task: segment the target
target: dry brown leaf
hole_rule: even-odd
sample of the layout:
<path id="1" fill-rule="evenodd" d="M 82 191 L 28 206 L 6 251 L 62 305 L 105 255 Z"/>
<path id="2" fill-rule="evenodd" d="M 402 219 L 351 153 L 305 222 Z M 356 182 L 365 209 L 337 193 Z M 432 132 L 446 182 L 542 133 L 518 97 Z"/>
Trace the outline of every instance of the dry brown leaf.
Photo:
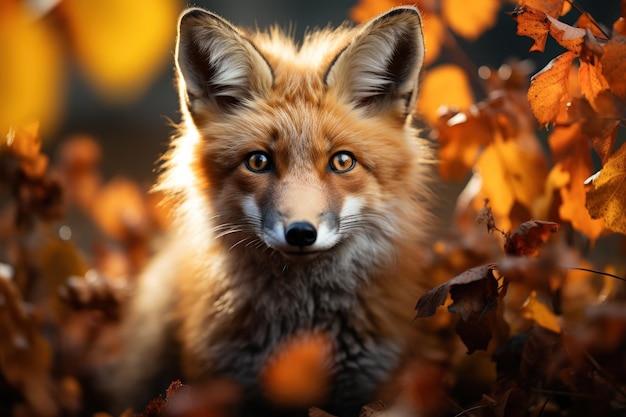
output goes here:
<path id="1" fill-rule="evenodd" d="M 602 67 L 602 73 L 606 79 L 611 90 L 616 96 L 623 100 L 626 100 L 626 77 L 623 76 L 626 74 L 626 36 L 618 34 L 609 40 L 604 47 L 604 51 L 600 59 Z"/>
<path id="2" fill-rule="evenodd" d="M 69 27 L 76 54 L 80 63 L 101 94 L 109 99 L 133 99 L 144 90 L 168 61 L 175 36 L 175 23 L 182 6 L 177 0 L 137 0 L 128 2 L 123 0 L 98 0 L 86 2 L 81 0 L 67 0 L 60 3 Z"/>
<path id="3" fill-rule="evenodd" d="M 561 108 L 561 103 L 568 99 L 568 78 L 573 61 L 577 56 L 572 52 L 566 52 L 553 60 L 538 73 L 533 76 L 531 80 L 531 84 L 528 90 L 528 99 L 533 112 L 541 125 L 546 125 L 556 120 Z"/>
<path id="4" fill-rule="evenodd" d="M 587 192 L 586 205 L 593 219 L 603 218 L 609 230 L 626 234 L 626 144 L 622 144 L 618 150 L 608 158 L 607 162 L 603 167 L 599 175 L 592 183 L 592 189 Z"/>
<path id="5" fill-rule="evenodd" d="M 6 382 L 19 390 L 24 399 L 31 415 L 42 417 L 53 417 L 59 415 L 60 407 L 59 400 L 51 374 L 53 362 L 53 354 L 52 349 L 48 342 L 42 335 L 39 328 L 40 324 L 33 312 L 27 310 L 20 293 L 13 281 L 4 277 L 0 277 L 0 297 L 2 304 L 0 311 L 0 370 Z"/>
<path id="6" fill-rule="evenodd" d="M 534 256 L 538 254 L 540 249 L 548 240 L 555 233 L 560 229 L 558 223 L 536 220 L 532 220 L 522 223 L 507 239 L 504 247 L 506 255 L 527 256 Z"/>
<path id="7" fill-rule="evenodd" d="M 462 0 L 443 0 L 441 3 L 441 14 L 452 30 L 461 36 L 470 40 L 475 39 L 481 35 L 487 30 L 494 26 L 497 20 L 497 16 L 501 6 L 500 0 L 486 0 L 470 1 Z"/>
<path id="8" fill-rule="evenodd" d="M 473 94 L 466 73 L 460 67 L 450 64 L 444 64 L 431 69 L 425 74 L 421 84 L 420 100 L 418 100 L 417 109 L 432 126 L 436 124 L 443 106 L 460 109 L 468 109 L 474 102 Z"/>
<path id="9" fill-rule="evenodd" d="M 416 318 L 430 317 L 435 314 L 437 308 L 445 303 L 449 292 L 450 294 L 455 286 L 461 286 L 461 291 L 454 293 L 457 295 L 455 308 L 451 306 L 455 313 L 461 314 L 467 318 L 472 311 L 482 311 L 485 302 L 491 305 L 494 300 L 478 300 L 477 302 L 482 304 L 477 307 L 473 303 L 477 300 L 471 300 L 471 295 L 467 301 L 468 305 L 464 307 L 463 291 L 463 287 L 477 283 L 477 288 L 493 288 L 494 277 L 492 272 L 496 265 L 490 264 L 466 270 L 461 274 L 430 290 L 421 296 L 417 303 L 415 308 L 417 311 Z"/>

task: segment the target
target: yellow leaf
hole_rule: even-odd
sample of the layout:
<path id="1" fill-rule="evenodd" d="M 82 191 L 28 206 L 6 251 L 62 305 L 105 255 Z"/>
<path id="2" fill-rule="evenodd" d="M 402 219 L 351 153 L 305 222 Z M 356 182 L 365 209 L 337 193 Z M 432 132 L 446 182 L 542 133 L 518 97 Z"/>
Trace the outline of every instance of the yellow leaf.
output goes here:
<path id="1" fill-rule="evenodd" d="M 506 140 L 496 137 L 490 146 L 485 149 L 476 165 L 483 178 L 483 188 L 479 196 L 475 201 L 475 207 L 485 198 L 489 199 L 498 226 L 504 230 L 511 229 L 516 219 L 511 218 L 513 208 L 516 203 L 527 209 L 530 214 L 535 200 L 543 195 L 543 189 L 547 176 L 547 163 L 536 137 L 528 132 L 521 132 L 518 138 Z"/>
<path id="2" fill-rule="evenodd" d="M 572 52 L 566 52 L 553 60 L 543 69 L 532 77 L 530 86 L 528 90 L 528 97 L 532 110 L 540 124 L 545 125 L 551 122 L 554 122 L 560 110 L 561 101 L 567 99 L 568 95 L 568 79 L 573 60 L 577 56 Z"/>
<path id="3" fill-rule="evenodd" d="M 559 168 L 569 174 L 569 182 L 560 189 L 561 203 L 559 210 L 560 218 L 571 223 L 574 228 L 588 236 L 592 243 L 599 237 L 605 227 L 603 220 L 593 220 L 588 211 L 583 208 L 585 204 L 585 189 L 584 182 L 593 172 L 593 165 L 591 159 L 591 149 L 589 143 L 589 139 L 581 130 L 580 123 L 569 126 L 558 126 L 552 132 L 549 138 L 549 142 L 553 158 Z"/>
<path id="4" fill-rule="evenodd" d="M 607 162 L 603 167 L 599 175 L 592 184 L 592 189 L 586 193 L 587 198 L 586 205 L 593 219 L 601 218 L 605 220 L 607 227 L 613 231 L 626 234 L 626 144 L 622 144 L 618 150 L 608 158 Z"/>
<path id="5" fill-rule="evenodd" d="M 561 333 L 561 328 L 558 319 L 550 309 L 543 303 L 537 299 L 537 296 L 534 290 L 524 303 L 522 309 L 521 315 L 525 318 L 534 321 L 537 325 L 556 333 Z"/>
<path id="6" fill-rule="evenodd" d="M 443 0 L 441 6 L 441 11 L 442 15 L 454 32 L 467 39 L 474 39 L 478 37 L 485 31 L 490 28 L 496 23 L 501 4 L 500 0 L 480 0 L 476 1 L 458 0 Z"/>
<path id="7" fill-rule="evenodd" d="M 455 65 L 446 64 L 433 68 L 425 73 L 421 86 L 420 98 L 417 104 L 418 111 L 422 114 L 429 123 L 435 124 L 439 117 L 439 111 L 442 106 L 464 109 L 469 108 L 474 102 L 472 91 L 466 74 L 461 68 Z"/>
<path id="8" fill-rule="evenodd" d="M 0 17 L 0 56 L 2 62 L 0 66 L 0 137 L 5 137 L 10 129 L 40 120 L 44 132 L 53 128 L 58 119 L 59 111 L 62 107 L 64 86 L 62 56 L 59 38 L 47 22 L 35 19 L 23 6 L 9 4 L 1 6 Z"/>
<path id="9" fill-rule="evenodd" d="M 173 49 L 177 15 L 181 7 L 178 0 L 95 0 L 91 1 L 77 0 L 67 0 L 61 3 L 66 16 L 77 56 L 88 76 L 98 89 L 105 97 L 113 99 L 131 99 L 142 93 L 170 57 Z"/>

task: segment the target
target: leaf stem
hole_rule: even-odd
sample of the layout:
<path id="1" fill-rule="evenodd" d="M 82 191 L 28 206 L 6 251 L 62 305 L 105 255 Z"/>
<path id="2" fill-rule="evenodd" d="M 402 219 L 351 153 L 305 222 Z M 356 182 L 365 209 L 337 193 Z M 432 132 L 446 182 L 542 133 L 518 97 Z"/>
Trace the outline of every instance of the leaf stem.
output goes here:
<path id="1" fill-rule="evenodd" d="M 611 36 L 605 32 L 603 28 L 601 26 L 591 14 L 583 10 L 575 1 L 576 0 L 567 0 L 567 2 L 581 14 L 587 16 L 592 24 L 605 36 L 607 40 L 611 38 Z"/>
<path id="2" fill-rule="evenodd" d="M 572 270 L 578 270 L 580 271 L 589 272 L 613 278 L 621 281 L 626 282 L 626 278 L 621 277 L 610 273 L 605 272 L 587 268 L 580 267 L 576 267 L 562 266 L 562 268 Z"/>

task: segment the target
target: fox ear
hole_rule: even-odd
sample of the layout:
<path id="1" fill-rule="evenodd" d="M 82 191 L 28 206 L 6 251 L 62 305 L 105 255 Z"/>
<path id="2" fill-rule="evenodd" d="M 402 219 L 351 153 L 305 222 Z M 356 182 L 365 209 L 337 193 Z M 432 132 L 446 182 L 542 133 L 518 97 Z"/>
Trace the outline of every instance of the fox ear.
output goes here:
<path id="1" fill-rule="evenodd" d="M 418 78 L 423 64 L 425 51 L 420 14 L 415 7 L 397 7 L 365 24 L 352 41 L 335 58 L 325 76 L 325 82 L 330 88 L 335 88 L 357 107 L 365 107 L 369 110 L 395 110 L 405 116 L 413 109 L 417 95 Z"/>
<path id="2" fill-rule="evenodd" d="M 185 103 L 193 118 L 203 110 L 231 111 L 255 96 L 262 96 L 268 92 L 273 82 L 272 69 L 267 61 L 242 32 L 221 17 L 201 9 L 187 9 L 180 17 L 176 50 L 176 65 L 179 81 L 179 87 L 181 102 Z"/>

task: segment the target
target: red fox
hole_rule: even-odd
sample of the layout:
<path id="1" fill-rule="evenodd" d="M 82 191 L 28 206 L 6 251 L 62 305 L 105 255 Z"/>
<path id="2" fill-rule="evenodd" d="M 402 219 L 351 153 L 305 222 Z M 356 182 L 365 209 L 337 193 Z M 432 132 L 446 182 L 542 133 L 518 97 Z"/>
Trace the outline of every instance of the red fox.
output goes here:
<path id="1" fill-rule="evenodd" d="M 175 58 L 182 116 L 180 134 L 173 139 L 157 188 L 170 195 L 176 207 L 172 238 L 141 278 L 128 318 L 128 354 L 122 362 L 124 392 L 144 401 L 162 392 L 173 378 L 192 384 L 225 376 L 242 386 L 251 415 L 262 415 L 274 406 L 264 395 L 260 375 L 281 344 L 308 332 L 325 334 L 333 344 L 329 370 L 329 394 L 319 406 L 336 415 L 355 415 L 361 406 L 378 399 L 389 400 L 404 364 L 419 342 L 412 309 L 426 283 L 420 276 L 420 257 L 428 247 L 428 233 L 434 217 L 430 208 L 433 154 L 429 141 L 419 137 L 413 114 L 424 55 L 420 13 L 413 7 L 397 7 L 361 26 L 319 30 L 307 35 L 300 46 L 278 29 L 254 32 L 238 28 L 215 14 L 194 7 L 180 16 Z"/>

